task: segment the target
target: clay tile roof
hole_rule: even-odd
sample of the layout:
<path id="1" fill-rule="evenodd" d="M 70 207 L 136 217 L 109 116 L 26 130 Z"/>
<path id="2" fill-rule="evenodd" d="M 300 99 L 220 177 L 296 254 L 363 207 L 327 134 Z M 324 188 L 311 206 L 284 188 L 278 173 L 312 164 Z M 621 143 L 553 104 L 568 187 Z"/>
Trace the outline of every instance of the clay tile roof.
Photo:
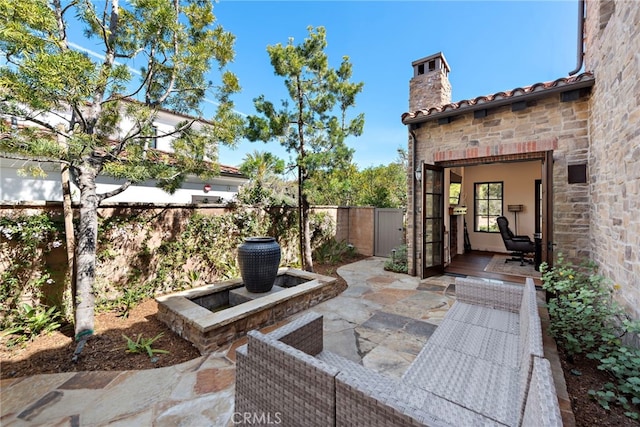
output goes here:
<path id="1" fill-rule="evenodd" d="M 231 166 L 219 164 L 219 168 L 221 173 L 223 174 L 230 175 L 236 175 L 240 177 L 244 177 L 244 175 L 240 172 L 239 168 L 238 168 Z"/>
<path id="2" fill-rule="evenodd" d="M 442 117 L 460 115 L 470 111 L 508 104 L 536 97 L 545 96 L 554 93 L 560 92 L 592 86 L 596 82 L 592 72 L 586 72 L 576 76 L 560 78 L 550 82 L 544 82 L 538 83 L 525 87 L 520 87 L 507 91 L 502 91 L 491 95 L 481 96 L 471 99 L 463 100 L 437 107 L 423 109 L 412 112 L 407 112 L 401 115 L 403 124 L 418 123 L 436 119 Z"/>
<path id="3" fill-rule="evenodd" d="M 229 176 L 234 176 L 240 178 L 247 178 L 240 172 L 239 168 L 222 164 L 218 164 L 220 175 Z M 154 149 L 153 150 L 155 153 L 164 159 L 169 161 L 171 163 L 173 157 L 173 153 Z M 210 164 L 210 163 L 205 161 L 205 164 Z"/>
<path id="4" fill-rule="evenodd" d="M 237 167 L 220 164 L 218 164 L 220 175 L 231 177 L 235 177 L 240 178 L 247 179 L 247 177 L 241 173 L 241 171 Z M 150 155 L 155 157 L 156 159 L 161 160 L 170 164 L 175 164 L 175 158 L 172 152 L 169 152 L 156 149 L 150 149 L 149 151 Z M 204 165 L 212 165 L 209 161 L 204 161 Z M 122 158 L 126 158 L 126 154 L 122 153 L 121 156 Z"/>

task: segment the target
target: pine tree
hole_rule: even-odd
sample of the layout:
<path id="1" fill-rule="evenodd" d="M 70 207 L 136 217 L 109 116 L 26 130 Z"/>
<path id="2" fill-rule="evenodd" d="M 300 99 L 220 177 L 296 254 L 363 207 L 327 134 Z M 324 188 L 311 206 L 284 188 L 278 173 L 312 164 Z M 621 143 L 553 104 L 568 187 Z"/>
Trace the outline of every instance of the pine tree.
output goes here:
<path id="1" fill-rule="evenodd" d="M 97 210 L 102 201 L 123 191 L 133 183 L 155 178 L 161 187 L 170 192 L 177 190 L 188 173 L 207 177 L 217 174 L 217 143 L 233 144 L 241 133 L 242 120 L 234 111 L 230 96 L 240 88 L 237 78 L 223 67 L 234 58 L 234 37 L 215 22 L 212 3 L 195 0 L 158 0 L 130 1 L 123 5 L 117 0 L 96 1 L 86 0 L 0 0 L 0 48 L 4 54 L 5 64 L 0 70 L 0 114 L 5 118 L 14 117 L 26 125 L 12 130 L 5 124 L 0 141 L 1 157 L 59 163 L 67 167 L 80 193 L 80 214 L 76 246 L 75 334 L 77 340 L 94 334 L 94 293 L 98 223 Z M 153 136 L 153 121 L 161 108 L 184 114 L 186 119 L 166 134 Z M 68 33 L 82 29 L 93 51 L 100 49 L 98 60 L 92 59 L 69 41 Z M 96 189 L 97 175 L 108 175 L 123 181 L 121 187 L 100 195 Z M 156 137 L 171 136 L 174 153 L 170 156 L 150 149 L 149 141 Z M 218 106 L 214 116 L 203 121 L 200 106 L 206 96 L 215 96 Z M 208 81 L 207 76 L 212 65 L 220 67 L 219 80 L 214 83 Z M 134 64 L 141 66 L 138 70 L 131 68 Z"/>
<path id="2" fill-rule="evenodd" d="M 283 77 L 291 102 L 283 100 L 279 110 L 262 95 L 253 101 L 258 114 L 249 117 L 246 135 L 249 140 L 266 142 L 276 138 L 291 153 L 295 154 L 295 164 L 298 170 L 298 191 L 301 264 L 306 271 L 313 271 L 311 240 L 309 218 L 310 206 L 306 184 L 317 172 L 350 166 L 353 151 L 344 142 L 349 135 L 360 136 L 364 126 L 364 115 L 360 114 L 348 121 L 346 111 L 355 105 L 356 95 L 361 92 L 364 83 L 351 83 L 352 66 L 347 56 L 343 57 L 340 66 L 336 69 L 331 68 L 325 49 L 327 45 L 325 28 L 308 27 L 309 36 L 300 44 L 296 45 L 291 38 L 287 45 L 279 44 L 268 46 L 267 51 L 276 75 Z"/>

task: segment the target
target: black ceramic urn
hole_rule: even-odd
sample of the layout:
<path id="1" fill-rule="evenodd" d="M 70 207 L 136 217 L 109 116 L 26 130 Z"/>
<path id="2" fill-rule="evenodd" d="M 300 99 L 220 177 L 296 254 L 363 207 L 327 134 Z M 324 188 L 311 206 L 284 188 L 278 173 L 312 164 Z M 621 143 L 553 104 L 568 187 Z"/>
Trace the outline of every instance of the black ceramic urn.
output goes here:
<path id="1" fill-rule="evenodd" d="M 238 248 L 238 262 L 244 285 L 249 292 L 260 293 L 271 291 L 276 278 L 281 257 L 281 251 L 280 247 L 273 237 L 248 237 Z"/>

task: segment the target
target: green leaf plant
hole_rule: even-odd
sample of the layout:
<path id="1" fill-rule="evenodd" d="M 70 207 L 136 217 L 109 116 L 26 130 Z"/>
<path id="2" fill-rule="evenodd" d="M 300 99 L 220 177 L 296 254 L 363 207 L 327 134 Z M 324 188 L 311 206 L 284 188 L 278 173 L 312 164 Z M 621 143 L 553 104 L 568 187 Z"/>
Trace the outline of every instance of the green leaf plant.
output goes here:
<path id="1" fill-rule="evenodd" d="M 637 334 L 640 330 L 640 323 L 629 319 L 625 312 L 613 300 L 613 293 L 621 286 L 608 283 L 603 276 L 597 274 L 596 265 L 590 262 L 580 267 L 569 265 L 560 253 L 555 268 L 549 269 L 545 262 L 541 267 L 543 287 L 549 294 L 548 306 L 550 318 L 550 333 L 565 350 L 570 357 L 580 354 L 599 362 L 598 369 L 607 372 L 614 381 L 605 383 L 601 390 L 590 390 L 589 395 L 596 399 L 603 408 L 610 410 L 612 404 L 619 405 L 625 410 L 625 415 L 636 420 L 640 418 L 640 349 L 622 344 L 622 337 L 627 334 Z"/>
<path id="2" fill-rule="evenodd" d="M 23 303 L 20 307 L 14 310 L 13 317 L 10 328 L 2 332 L 2 336 L 13 336 L 8 340 L 8 345 L 13 345 L 30 340 L 43 333 L 49 333 L 59 328 L 62 325 L 56 320 L 61 316 L 56 307 L 32 306 L 27 303 Z"/>
<path id="3" fill-rule="evenodd" d="M 384 269 L 388 271 L 392 271 L 398 273 L 408 273 L 407 249 L 406 245 L 400 245 L 392 250 L 392 255 L 390 259 L 386 261 L 384 265 Z"/>
<path id="4" fill-rule="evenodd" d="M 126 341 L 126 349 L 125 349 L 127 353 L 146 353 L 150 358 L 154 358 L 154 354 L 169 354 L 170 352 L 165 350 L 152 348 L 152 344 L 164 335 L 161 333 L 152 338 L 144 338 L 139 333 L 135 341 L 127 336 L 123 334 L 122 336 Z"/>

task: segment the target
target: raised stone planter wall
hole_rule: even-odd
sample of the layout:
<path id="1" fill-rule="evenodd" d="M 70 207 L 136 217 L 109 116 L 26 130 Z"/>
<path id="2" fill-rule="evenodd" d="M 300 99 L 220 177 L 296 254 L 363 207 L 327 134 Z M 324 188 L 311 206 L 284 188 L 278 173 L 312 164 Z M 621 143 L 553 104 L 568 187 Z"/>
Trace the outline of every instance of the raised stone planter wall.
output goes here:
<path id="1" fill-rule="evenodd" d="M 337 295 L 341 290 L 335 285 L 336 279 L 331 277 L 285 268 L 279 270 L 279 275 L 287 274 L 307 279 L 307 282 L 214 313 L 193 301 L 213 292 L 223 293 L 241 286 L 241 279 L 235 279 L 168 295 L 158 297 L 158 318 L 179 335 L 193 343 L 203 355 L 219 350 L 233 341 L 243 336 L 249 331 L 271 325 L 296 313 L 314 306 Z"/>

